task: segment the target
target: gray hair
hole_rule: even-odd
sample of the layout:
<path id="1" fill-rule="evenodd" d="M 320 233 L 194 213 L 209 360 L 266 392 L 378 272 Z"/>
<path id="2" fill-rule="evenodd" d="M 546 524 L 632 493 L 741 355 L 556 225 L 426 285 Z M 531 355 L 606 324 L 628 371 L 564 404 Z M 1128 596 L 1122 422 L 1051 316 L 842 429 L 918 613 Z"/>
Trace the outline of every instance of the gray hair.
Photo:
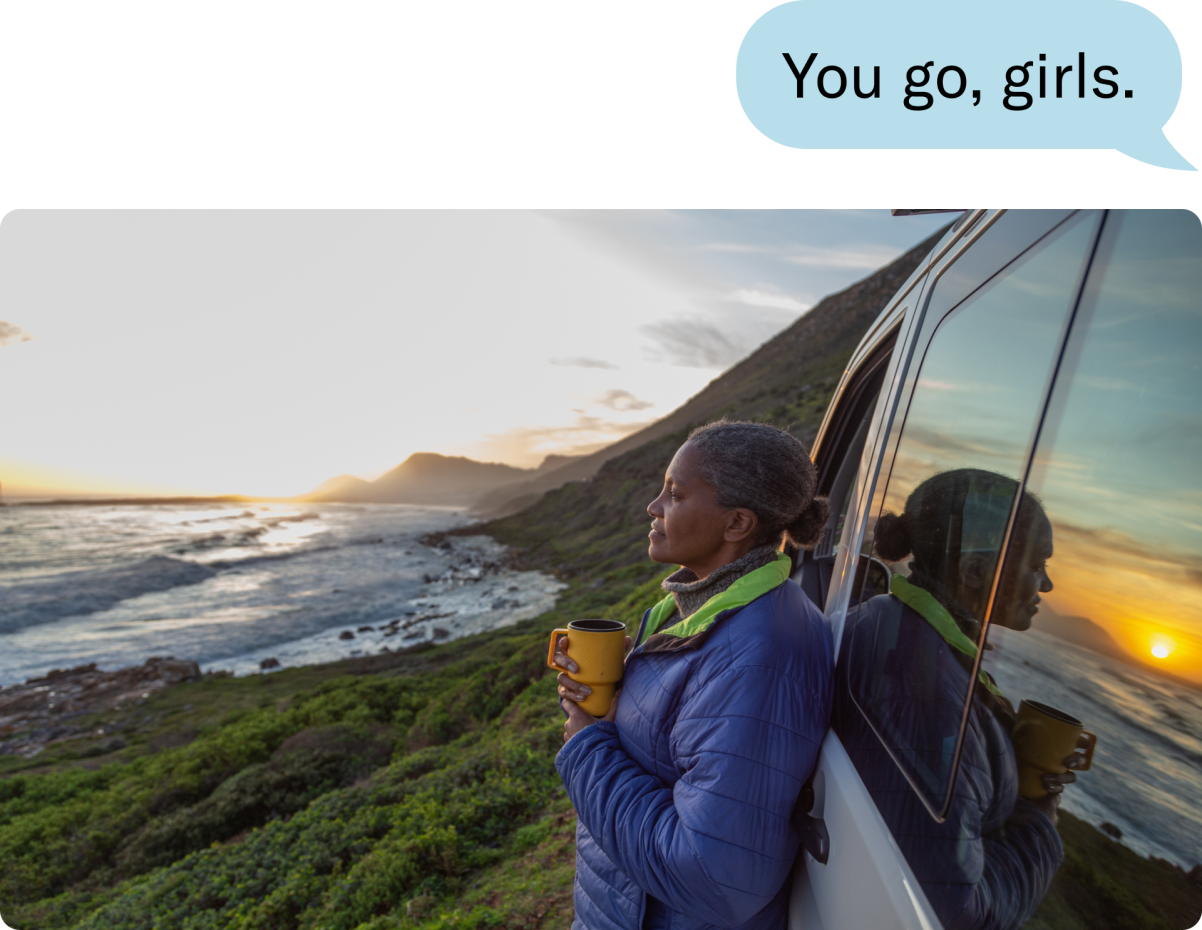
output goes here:
<path id="1" fill-rule="evenodd" d="M 783 535 L 798 547 L 810 549 L 819 541 L 831 510 L 826 498 L 816 497 L 817 470 L 799 440 L 784 430 L 766 424 L 722 419 L 693 429 L 687 440 L 700 454 L 702 478 L 716 489 L 718 503 L 727 509 L 746 508 L 756 514 L 760 528 L 760 543 L 778 543 Z"/>

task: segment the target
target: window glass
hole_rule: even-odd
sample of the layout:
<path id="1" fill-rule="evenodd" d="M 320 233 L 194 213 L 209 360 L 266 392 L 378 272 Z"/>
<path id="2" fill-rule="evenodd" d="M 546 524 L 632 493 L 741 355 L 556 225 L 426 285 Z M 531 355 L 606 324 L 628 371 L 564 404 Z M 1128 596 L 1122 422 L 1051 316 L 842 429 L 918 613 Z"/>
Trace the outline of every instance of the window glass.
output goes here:
<path id="1" fill-rule="evenodd" d="M 863 571 L 863 583 L 874 587 L 853 596 L 841 668 L 852 701 L 888 754 L 866 739 L 844 739 L 870 791 L 895 792 L 898 768 L 925 804 L 924 817 L 945 815 L 966 709 L 972 699 L 974 659 L 1013 506 L 1097 230 L 1096 216 L 1071 220 L 984 285 L 939 322 L 922 357 L 877 520 L 860 558 L 876 558 L 877 571 Z M 988 725 L 975 729 L 977 742 L 1001 737 Z M 848 726 L 848 714 L 837 716 L 837 726 Z M 973 753 L 997 750 L 974 745 Z"/>
<path id="2" fill-rule="evenodd" d="M 1109 217 L 1031 467 L 1028 489 L 1041 501 L 1050 529 L 1050 540 L 1014 537 L 1005 572 L 1019 579 L 1008 597 L 999 592 L 990 627 L 986 665 L 1011 700 L 1032 699 L 1076 717 L 1098 737 L 1093 762 L 1062 795 L 1060 829 L 1069 854 L 1066 882 L 1085 882 L 1077 871 L 1101 870 L 1106 881 L 1130 886 L 1114 899 L 1128 925 L 1151 926 L 1150 903 L 1130 903 L 1150 891 L 1164 902 L 1192 891 L 1196 905 L 1178 914 L 1153 914 L 1176 927 L 1193 926 L 1202 894 L 1185 876 L 1202 861 L 1202 229 L 1190 212 L 1150 211 Z M 1115 840 L 1135 854 L 1124 859 L 1116 851 L 1110 868 L 1092 850 L 1110 848 Z"/>

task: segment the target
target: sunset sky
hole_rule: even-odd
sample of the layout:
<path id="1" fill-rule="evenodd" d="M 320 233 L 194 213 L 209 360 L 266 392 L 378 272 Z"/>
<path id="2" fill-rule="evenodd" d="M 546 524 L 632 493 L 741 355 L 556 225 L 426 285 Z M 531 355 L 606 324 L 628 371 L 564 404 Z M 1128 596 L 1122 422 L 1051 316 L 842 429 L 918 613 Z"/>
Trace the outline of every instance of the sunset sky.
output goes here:
<path id="1" fill-rule="evenodd" d="M 868 275 L 947 222 L 947 216 L 893 218 L 884 211 L 690 211 L 518 212 L 514 211 L 278 212 L 14 212 L 0 226 L 0 395 L 6 400 L 0 471 L 5 496 L 70 493 L 228 493 L 282 495 L 300 494 L 341 473 L 373 479 L 415 451 L 433 451 L 533 467 L 548 453 L 590 452 L 671 411 L 823 297 Z"/>

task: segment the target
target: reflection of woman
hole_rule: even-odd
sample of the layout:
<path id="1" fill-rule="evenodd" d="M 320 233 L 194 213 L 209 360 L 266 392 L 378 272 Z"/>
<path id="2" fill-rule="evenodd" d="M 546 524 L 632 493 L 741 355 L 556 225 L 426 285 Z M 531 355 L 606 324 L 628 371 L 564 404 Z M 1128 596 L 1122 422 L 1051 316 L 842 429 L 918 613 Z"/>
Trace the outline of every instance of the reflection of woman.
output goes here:
<path id="1" fill-rule="evenodd" d="M 720 421 L 695 430 L 670 463 L 662 492 L 651 504 L 650 558 L 683 566 L 663 583 L 670 595 L 646 613 L 627 663 L 621 695 L 604 720 L 593 720 L 576 705 L 589 690 L 561 673 L 560 690 L 566 712 L 565 745 L 555 760 L 578 816 L 575 928 L 701 930 L 708 927 L 783 928 L 789 890 L 784 886 L 800 842 L 790 820 L 800 789 L 812 771 L 829 720 L 832 644 L 824 617 L 789 578 L 790 559 L 776 550 L 784 537 L 806 547 L 817 541 L 829 513 L 826 501 L 814 498 L 815 470 L 796 438 L 766 425 Z M 561 638 L 556 664 L 572 671 L 570 636 Z"/>
<path id="2" fill-rule="evenodd" d="M 1039 905 L 1064 855 L 1054 824 L 1061 790 L 1076 775 L 1044 776 L 1049 795 L 1037 803 L 1019 798 L 1016 758 L 1008 735 L 1014 724 L 1014 708 L 984 671 L 976 679 L 950 811 L 942 823 L 933 818 L 851 701 L 852 696 L 938 808 L 946 784 L 978 643 L 1016 482 L 986 470 L 964 469 L 938 474 L 919 485 L 909 497 L 902 515 L 884 514 L 876 529 L 874 551 L 889 563 L 909 558 L 910 577 L 893 576 L 890 594 L 868 600 L 849 623 L 839 667 L 848 687 L 840 687 L 836 714 L 841 738 L 945 928 L 1016 928 L 1026 921 Z M 1052 553 L 1052 529 L 1037 499 L 1024 494 L 994 603 L 992 622 L 1017 630 L 1028 630 L 1043 593 L 1053 588 L 1045 567 Z"/>

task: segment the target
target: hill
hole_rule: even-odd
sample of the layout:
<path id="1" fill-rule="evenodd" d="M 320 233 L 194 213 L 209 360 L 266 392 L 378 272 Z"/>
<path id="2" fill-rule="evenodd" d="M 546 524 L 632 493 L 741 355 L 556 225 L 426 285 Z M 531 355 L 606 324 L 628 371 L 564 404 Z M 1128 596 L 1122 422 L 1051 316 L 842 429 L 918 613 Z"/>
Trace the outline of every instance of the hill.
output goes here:
<path id="1" fill-rule="evenodd" d="M 1087 649 L 1104 656 L 1135 664 L 1133 657 L 1116 642 L 1104 628 L 1085 617 L 1058 614 L 1045 600 L 1033 622 L 1033 628 Z"/>
<path id="2" fill-rule="evenodd" d="M 522 469 L 498 463 L 480 462 L 469 458 L 446 456 L 434 453 L 420 452 L 411 455 L 402 463 L 376 480 L 369 482 L 346 474 L 329 480 L 299 499 L 306 502 L 360 502 L 422 504 L 461 506 L 471 505 L 485 493 L 535 475 L 548 464 L 544 462 L 540 469 Z M 550 456 L 551 468 L 562 467 L 569 456 Z"/>

